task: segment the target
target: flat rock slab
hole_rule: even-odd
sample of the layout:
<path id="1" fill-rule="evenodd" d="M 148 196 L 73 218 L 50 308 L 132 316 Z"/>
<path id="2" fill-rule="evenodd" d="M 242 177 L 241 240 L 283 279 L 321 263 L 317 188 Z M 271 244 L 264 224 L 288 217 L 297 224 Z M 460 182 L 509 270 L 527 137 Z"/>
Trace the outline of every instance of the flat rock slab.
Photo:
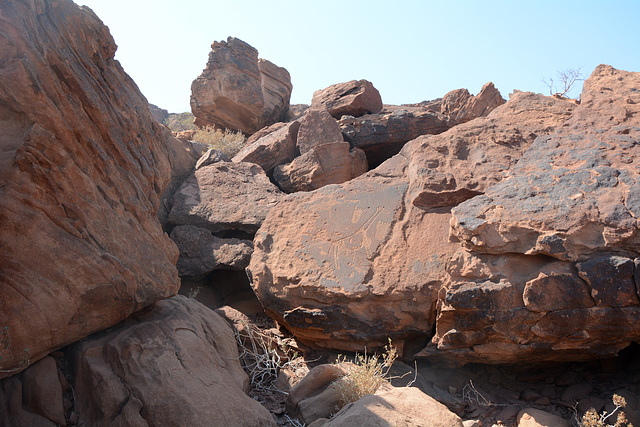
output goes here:
<path id="1" fill-rule="evenodd" d="M 249 233 L 255 233 L 261 225 L 270 209 L 274 207 L 283 196 L 282 192 L 270 182 L 263 169 L 255 164 L 248 163 L 222 162 L 200 168 L 184 182 L 175 194 L 173 207 L 169 214 L 169 222 L 175 225 L 192 225 L 214 232 L 237 230 Z"/>

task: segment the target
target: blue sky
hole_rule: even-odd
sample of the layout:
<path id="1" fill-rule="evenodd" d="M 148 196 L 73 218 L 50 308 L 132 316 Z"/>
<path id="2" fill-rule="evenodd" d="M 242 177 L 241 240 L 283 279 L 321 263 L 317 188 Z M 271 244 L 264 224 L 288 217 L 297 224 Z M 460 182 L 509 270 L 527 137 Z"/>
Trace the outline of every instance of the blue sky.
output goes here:
<path id="1" fill-rule="evenodd" d="M 310 103 L 313 92 L 335 83 L 364 78 L 373 82 L 387 104 L 413 103 L 440 97 L 450 90 L 465 87 L 475 95 L 487 81 L 492 81 L 506 99 L 514 89 L 549 93 L 541 79 L 555 76 L 558 71 L 581 67 L 586 78 L 600 62 L 628 71 L 640 71 L 640 1 L 559 1 L 491 1 L 379 1 L 341 0 L 306 1 L 230 0 L 222 1 L 168 0 L 74 0 L 92 8 L 109 28 L 119 47 L 116 56 L 150 102 L 173 112 L 189 111 L 190 84 L 205 68 L 211 43 L 231 36 L 238 37 L 258 49 L 260 56 L 289 70 L 294 86 L 291 103 Z"/>

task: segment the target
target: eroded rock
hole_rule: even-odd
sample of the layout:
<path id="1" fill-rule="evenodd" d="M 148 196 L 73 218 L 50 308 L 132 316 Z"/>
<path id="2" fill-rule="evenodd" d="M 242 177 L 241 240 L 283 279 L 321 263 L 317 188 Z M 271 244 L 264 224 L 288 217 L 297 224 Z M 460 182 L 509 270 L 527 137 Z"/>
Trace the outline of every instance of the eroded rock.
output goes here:
<path id="1" fill-rule="evenodd" d="M 360 116 L 366 114 L 376 113 L 382 110 L 383 105 L 380 94 L 370 81 L 364 80 L 354 80 L 347 82 L 333 85 L 321 90 L 314 92 L 311 107 L 325 107 L 333 117 L 338 119 L 345 115 Z"/>

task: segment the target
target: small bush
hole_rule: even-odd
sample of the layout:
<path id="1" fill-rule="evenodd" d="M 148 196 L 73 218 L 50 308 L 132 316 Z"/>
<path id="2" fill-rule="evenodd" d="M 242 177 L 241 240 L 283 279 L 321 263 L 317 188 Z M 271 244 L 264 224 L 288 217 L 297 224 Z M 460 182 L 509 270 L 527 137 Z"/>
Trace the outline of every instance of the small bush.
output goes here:
<path id="1" fill-rule="evenodd" d="M 629 423 L 624 412 L 618 410 L 626 406 L 626 402 L 624 398 L 614 393 L 612 400 L 616 408 L 609 414 L 605 411 L 600 415 L 592 408 L 586 412 L 578 423 L 579 427 L 633 427 L 631 423 Z M 615 424 L 611 424 L 607 421 L 617 412 Z"/>
<path id="2" fill-rule="evenodd" d="M 232 157 L 242 149 L 246 141 L 246 137 L 240 132 L 235 132 L 227 129 L 224 132 L 211 126 L 205 127 L 207 128 L 197 130 L 193 137 L 193 140 L 199 142 L 222 152 L 229 157 Z"/>
<path id="3" fill-rule="evenodd" d="M 393 363 L 397 357 L 397 351 L 391 344 L 391 339 L 385 349 L 384 354 L 380 355 L 374 354 L 369 357 L 366 353 L 363 355 L 356 354 L 353 363 L 348 363 L 346 358 L 340 354 L 336 364 L 341 365 L 346 368 L 347 374 L 334 382 L 334 386 L 343 405 L 356 401 L 366 394 L 374 394 L 384 382 Z"/>

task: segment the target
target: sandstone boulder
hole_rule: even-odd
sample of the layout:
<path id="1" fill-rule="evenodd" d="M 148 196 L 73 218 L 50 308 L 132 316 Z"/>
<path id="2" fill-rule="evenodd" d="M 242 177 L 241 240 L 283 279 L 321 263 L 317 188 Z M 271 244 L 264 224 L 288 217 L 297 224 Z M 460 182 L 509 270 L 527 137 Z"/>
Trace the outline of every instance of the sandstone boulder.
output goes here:
<path id="1" fill-rule="evenodd" d="M 3 3 L 0 28 L 0 198 L 0 326 L 8 328 L 12 345 L 3 352 L 0 364 L 0 378 L 26 364 L 25 349 L 29 349 L 29 361 L 34 362 L 54 350 L 121 321 L 130 314 L 177 292 L 179 285 L 175 264 L 178 254 L 176 247 L 163 232 L 158 218 L 166 214 L 164 200 L 171 198 L 170 189 L 194 168 L 195 156 L 151 117 L 147 101 L 114 57 L 116 46 L 108 30 L 89 8 L 78 6 L 68 0 L 45 3 L 17 1 Z"/>
<path id="2" fill-rule="evenodd" d="M 231 231 L 239 231 L 252 234 L 257 231 L 270 209 L 276 205 L 282 196 L 281 191 L 270 182 L 261 166 L 249 163 L 221 162 L 200 168 L 185 181 L 174 196 L 174 204 L 169 216 L 169 221 L 174 225 L 191 225 L 206 229 L 212 232 Z"/>
<path id="3" fill-rule="evenodd" d="M 173 228 L 170 237 L 177 244 L 180 254 L 177 264 L 178 271 L 180 276 L 201 276 L 217 269 L 244 270 L 248 265 L 253 248 L 252 241 L 233 238 L 219 238 L 213 235 L 209 230 L 189 225 L 181 225 Z"/>
<path id="4" fill-rule="evenodd" d="M 370 81 L 364 80 L 354 80 L 347 82 L 333 85 L 321 90 L 314 92 L 311 107 L 325 107 L 333 117 L 338 119 L 345 115 L 351 115 L 357 117 L 366 114 L 376 113 L 382 110 L 383 106 L 380 94 Z"/>
<path id="5" fill-rule="evenodd" d="M 229 37 L 226 42 L 214 42 L 205 70 L 191 85 L 191 108 L 195 118 L 195 125 L 199 127 L 216 126 L 240 131 L 245 134 L 250 135 L 264 127 L 287 119 L 290 98 L 292 87 L 289 74 L 286 69 L 277 66 L 266 60 L 258 58 L 258 51 L 240 39 Z"/>
<path id="6" fill-rule="evenodd" d="M 539 137 L 510 171 L 508 178 L 488 188 L 483 194 L 462 203 L 452 210 L 451 235 L 463 248 L 449 270 L 450 278 L 440 301 L 435 337 L 421 355 L 445 354 L 454 360 L 495 363 L 552 360 L 587 360 L 612 355 L 640 338 L 640 309 L 637 284 L 634 278 L 639 251 L 637 191 L 639 148 L 635 142 L 640 136 L 638 123 L 640 74 L 620 71 L 604 65 L 598 67 L 584 85 L 581 103 L 555 133 Z"/>
<path id="7" fill-rule="evenodd" d="M 368 171 L 367 159 L 363 151 L 357 148 L 350 149 L 349 143 L 343 142 L 316 146 L 302 155 L 294 159 L 291 163 L 276 167 L 273 174 L 274 179 L 280 188 L 285 192 L 310 191 L 332 184 L 339 184 L 350 180 Z"/>
<path id="8" fill-rule="evenodd" d="M 233 157 L 233 162 L 246 162 L 258 164 L 268 173 L 272 172 L 276 166 L 290 162 L 299 154 L 296 144 L 300 123 L 296 122 L 285 123 L 277 123 L 258 132 L 248 139 L 246 144 L 242 150 Z"/>
<path id="9" fill-rule="evenodd" d="M 118 425 L 122 426 L 147 425 L 202 425 L 275 426 L 273 419 L 266 409 L 245 394 L 248 389 L 248 377 L 240 366 L 236 341 L 227 322 L 214 312 L 192 299 L 177 296 L 160 302 L 151 309 L 137 313 L 110 331 L 99 334 L 78 344 L 75 350 L 76 406 L 80 419 L 86 425 Z"/>
<path id="10" fill-rule="evenodd" d="M 329 113 L 325 108 L 310 108 L 300 120 L 300 125 L 297 136 L 296 143 L 300 154 L 303 155 L 319 145 L 335 143 L 343 141 L 342 132 L 337 122 Z"/>
<path id="11" fill-rule="evenodd" d="M 400 425 L 411 427 L 425 426 L 440 427 L 463 427 L 462 420 L 443 405 L 416 388 L 406 387 L 398 388 L 393 387 L 378 391 L 375 395 L 366 395 L 357 401 L 346 406 L 332 418 L 328 422 L 316 424 L 325 427 L 340 426 L 359 427 L 364 425 L 374 427 L 382 427 Z"/>
<path id="12" fill-rule="evenodd" d="M 483 86 L 480 92 L 475 96 L 471 95 L 466 89 L 455 90 L 448 93 L 444 96 L 441 102 L 441 112 L 457 123 L 464 123 L 478 117 L 482 117 L 487 115 L 498 106 L 503 104 L 505 101 L 498 90 L 494 87 L 493 83 L 489 82 Z"/>
<path id="13" fill-rule="evenodd" d="M 228 156 L 221 151 L 214 149 L 210 148 L 204 153 L 196 163 L 195 169 L 197 170 L 205 166 L 220 162 L 228 162 L 232 160 Z"/>

